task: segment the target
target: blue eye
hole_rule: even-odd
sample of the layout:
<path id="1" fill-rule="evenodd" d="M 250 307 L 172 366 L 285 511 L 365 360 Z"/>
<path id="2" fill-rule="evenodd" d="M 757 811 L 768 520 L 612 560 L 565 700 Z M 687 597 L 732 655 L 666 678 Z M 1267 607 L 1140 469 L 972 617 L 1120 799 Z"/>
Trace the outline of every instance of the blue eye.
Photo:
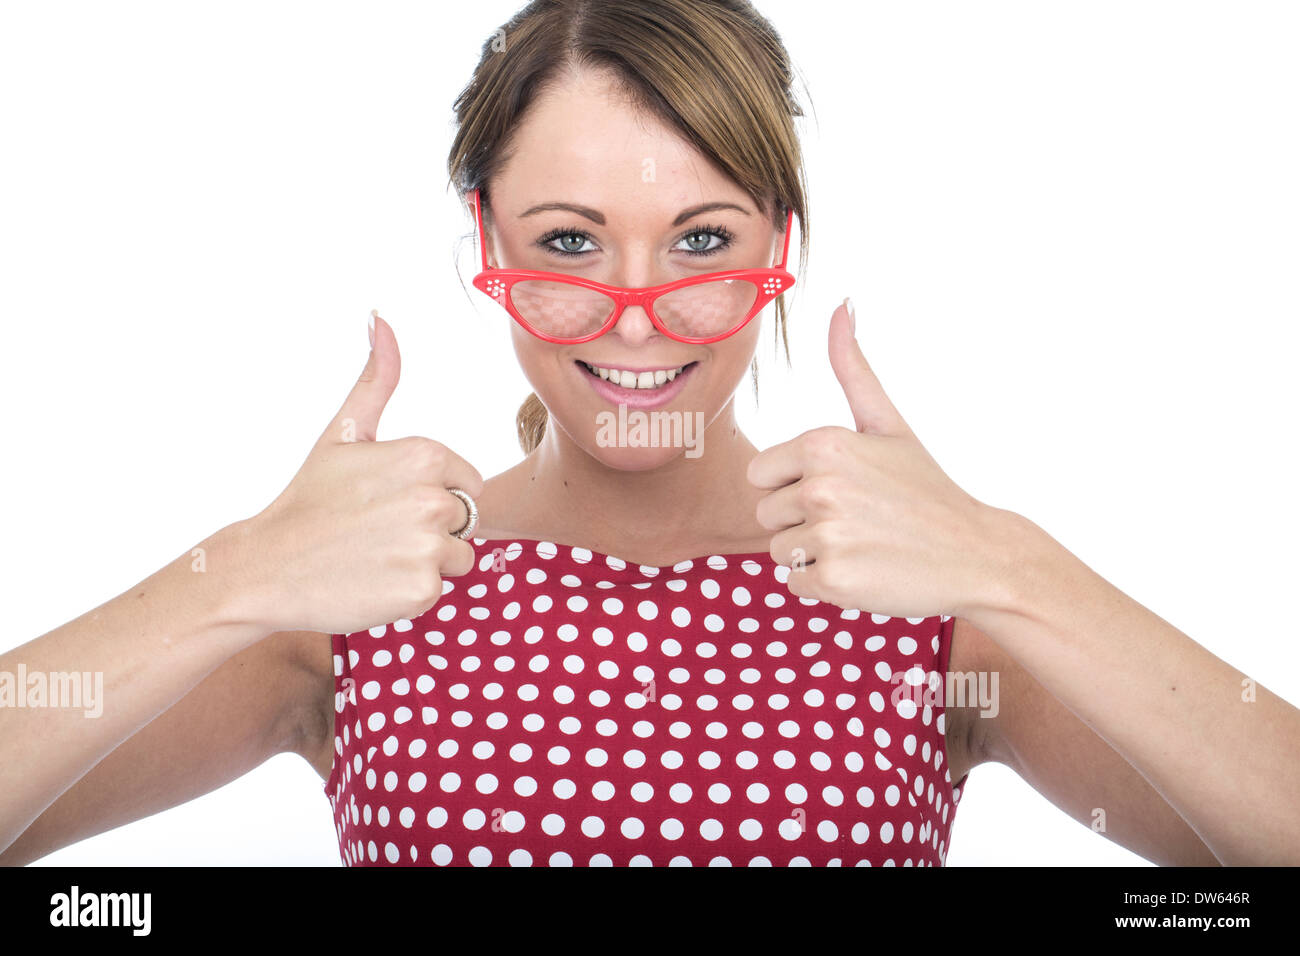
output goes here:
<path id="1" fill-rule="evenodd" d="M 719 228 L 711 228 L 707 229 L 696 230 L 683 237 L 682 242 L 690 243 L 694 239 L 703 238 L 705 243 L 714 238 L 719 240 L 718 245 L 711 246 L 707 245 L 701 246 L 694 246 L 686 250 L 695 254 L 708 255 L 724 247 L 731 242 L 731 234 Z"/>
<path id="2" fill-rule="evenodd" d="M 702 257 L 712 255 L 730 246 L 734 240 L 734 235 L 723 226 L 699 226 L 686 233 L 674 248 L 693 257 Z M 548 232 L 538 240 L 538 245 L 549 253 L 564 257 L 579 257 L 595 250 L 583 248 L 586 243 L 594 243 L 594 239 L 587 231 L 577 228 L 560 228 Z M 718 240 L 717 244 L 701 245 L 714 239 Z M 687 243 L 687 249 L 680 246 L 682 242 Z"/>
<path id="3" fill-rule="evenodd" d="M 547 250 L 564 255 L 580 255 L 587 251 L 581 248 L 583 243 L 592 241 L 590 236 L 584 232 L 569 230 L 556 230 L 543 237 L 540 241 Z M 563 247 L 558 248 L 550 243 L 557 241 L 561 241 Z M 571 240 L 577 240 L 576 244 Z"/>

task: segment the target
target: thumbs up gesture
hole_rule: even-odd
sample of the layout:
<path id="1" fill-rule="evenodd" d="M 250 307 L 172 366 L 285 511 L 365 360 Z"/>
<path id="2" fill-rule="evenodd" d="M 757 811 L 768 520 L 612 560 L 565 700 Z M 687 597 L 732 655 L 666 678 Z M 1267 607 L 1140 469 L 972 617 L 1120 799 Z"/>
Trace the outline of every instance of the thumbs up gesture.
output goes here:
<path id="1" fill-rule="evenodd" d="M 758 454 L 747 469 L 749 482 L 767 491 L 757 507 L 757 520 L 773 533 L 770 552 L 775 562 L 792 568 L 786 584 L 793 595 L 895 617 L 959 616 L 985 598 L 990 584 L 997 510 L 983 504 L 955 485 L 930 456 L 889 399 L 857 343 L 851 306 L 847 300 L 832 315 L 829 331 L 829 358 L 853 415 L 855 430 L 832 426 L 817 428 Z"/>
<path id="2" fill-rule="evenodd" d="M 374 317 L 370 358 L 355 385 L 312 449 L 296 476 L 273 503 L 249 521 L 253 544 L 248 587 L 257 592 L 249 601 L 258 621 L 273 630 L 314 630 L 329 633 L 350 633 L 395 620 L 416 617 L 435 605 L 442 593 L 442 577 L 465 574 L 474 564 L 472 544 L 453 535 L 468 523 L 467 505 L 446 490 L 457 487 L 475 498 L 482 493 L 483 480 L 475 468 L 438 442 L 417 436 L 377 442 L 378 422 L 400 378 L 400 357 L 393 331 L 381 318 Z"/>

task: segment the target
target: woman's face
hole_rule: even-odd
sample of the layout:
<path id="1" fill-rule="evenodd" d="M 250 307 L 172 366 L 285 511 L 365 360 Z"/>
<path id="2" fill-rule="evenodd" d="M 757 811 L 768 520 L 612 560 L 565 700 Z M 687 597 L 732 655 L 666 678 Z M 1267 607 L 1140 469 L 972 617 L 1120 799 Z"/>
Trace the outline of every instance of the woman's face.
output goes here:
<path id="1" fill-rule="evenodd" d="M 742 190 L 670 128 L 630 107 L 606 73 L 587 71 L 573 74 L 536 99 L 518 129 L 502 171 L 489 183 L 491 220 L 484 223 L 489 266 L 562 272 L 626 288 L 654 286 L 688 276 L 731 269 L 768 267 L 778 263 L 783 235 Z M 660 423 L 680 415 L 683 437 L 700 424 L 707 427 L 726 406 L 751 362 L 761 328 L 758 316 L 731 337 L 706 345 L 684 344 L 659 333 L 641 307 L 628 307 L 610 332 L 577 346 L 550 344 L 511 321 L 514 348 L 524 373 L 550 413 L 548 429 L 558 427 L 590 455 L 610 467 L 625 470 L 652 469 L 684 454 L 684 447 L 641 447 L 631 428 L 610 428 L 623 403 L 632 423 L 637 412 Z M 631 371 L 640 385 L 683 369 L 657 388 L 617 389 L 587 366 L 614 371 L 622 382 Z M 686 449 L 690 458 L 708 450 L 698 433 L 699 450 Z M 563 203 L 572 208 L 539 208 Z"/>

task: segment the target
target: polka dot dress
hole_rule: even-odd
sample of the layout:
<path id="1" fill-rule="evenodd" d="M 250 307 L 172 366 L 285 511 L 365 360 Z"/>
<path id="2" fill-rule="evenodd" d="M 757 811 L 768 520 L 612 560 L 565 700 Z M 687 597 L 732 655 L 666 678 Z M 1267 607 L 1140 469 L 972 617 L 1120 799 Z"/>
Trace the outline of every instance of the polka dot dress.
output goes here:
<path id="1" fill-rule="evenodd" d="M 613 557 L 545 542 L 475 540 L 478 564 L 467 576 L 446 579 L 439 603 L 419 617 L 332 638 L 335 679 L 335 759 L 324 789 L 331 803 L 344 865 L 527 866 L 941 866 L 965 776 L 954 788 L 946 766 L 942 689 L 953 625 L 952 617 L 891 618 L 794 597 L 784 583 L 791 572 L 765 554 L 713 555 L 665 567 L 636 566 Z"/>

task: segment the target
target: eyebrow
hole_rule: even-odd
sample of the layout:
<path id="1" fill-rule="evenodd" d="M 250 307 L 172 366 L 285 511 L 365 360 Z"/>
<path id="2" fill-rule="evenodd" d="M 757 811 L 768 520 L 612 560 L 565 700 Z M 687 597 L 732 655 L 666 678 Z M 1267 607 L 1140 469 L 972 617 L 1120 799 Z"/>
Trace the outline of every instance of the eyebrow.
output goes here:
<path id="1" fill-rule="evenodd" d="M 536 205 L 520 214 L 520 218 L 547 211 L 564 210 L 576 213 L 600 225 L 606 225 L 605 215 L 592 208 L 566 202 L 549 202 Z M 752 215 L 749 211 L 734 203 L 716 201 L 701 204 L 683 210 L 672 223 L 674 227 L 682 224 L 691 218 L 705 212 L 723 209 L 734 209 L 746 215 Z"/>

